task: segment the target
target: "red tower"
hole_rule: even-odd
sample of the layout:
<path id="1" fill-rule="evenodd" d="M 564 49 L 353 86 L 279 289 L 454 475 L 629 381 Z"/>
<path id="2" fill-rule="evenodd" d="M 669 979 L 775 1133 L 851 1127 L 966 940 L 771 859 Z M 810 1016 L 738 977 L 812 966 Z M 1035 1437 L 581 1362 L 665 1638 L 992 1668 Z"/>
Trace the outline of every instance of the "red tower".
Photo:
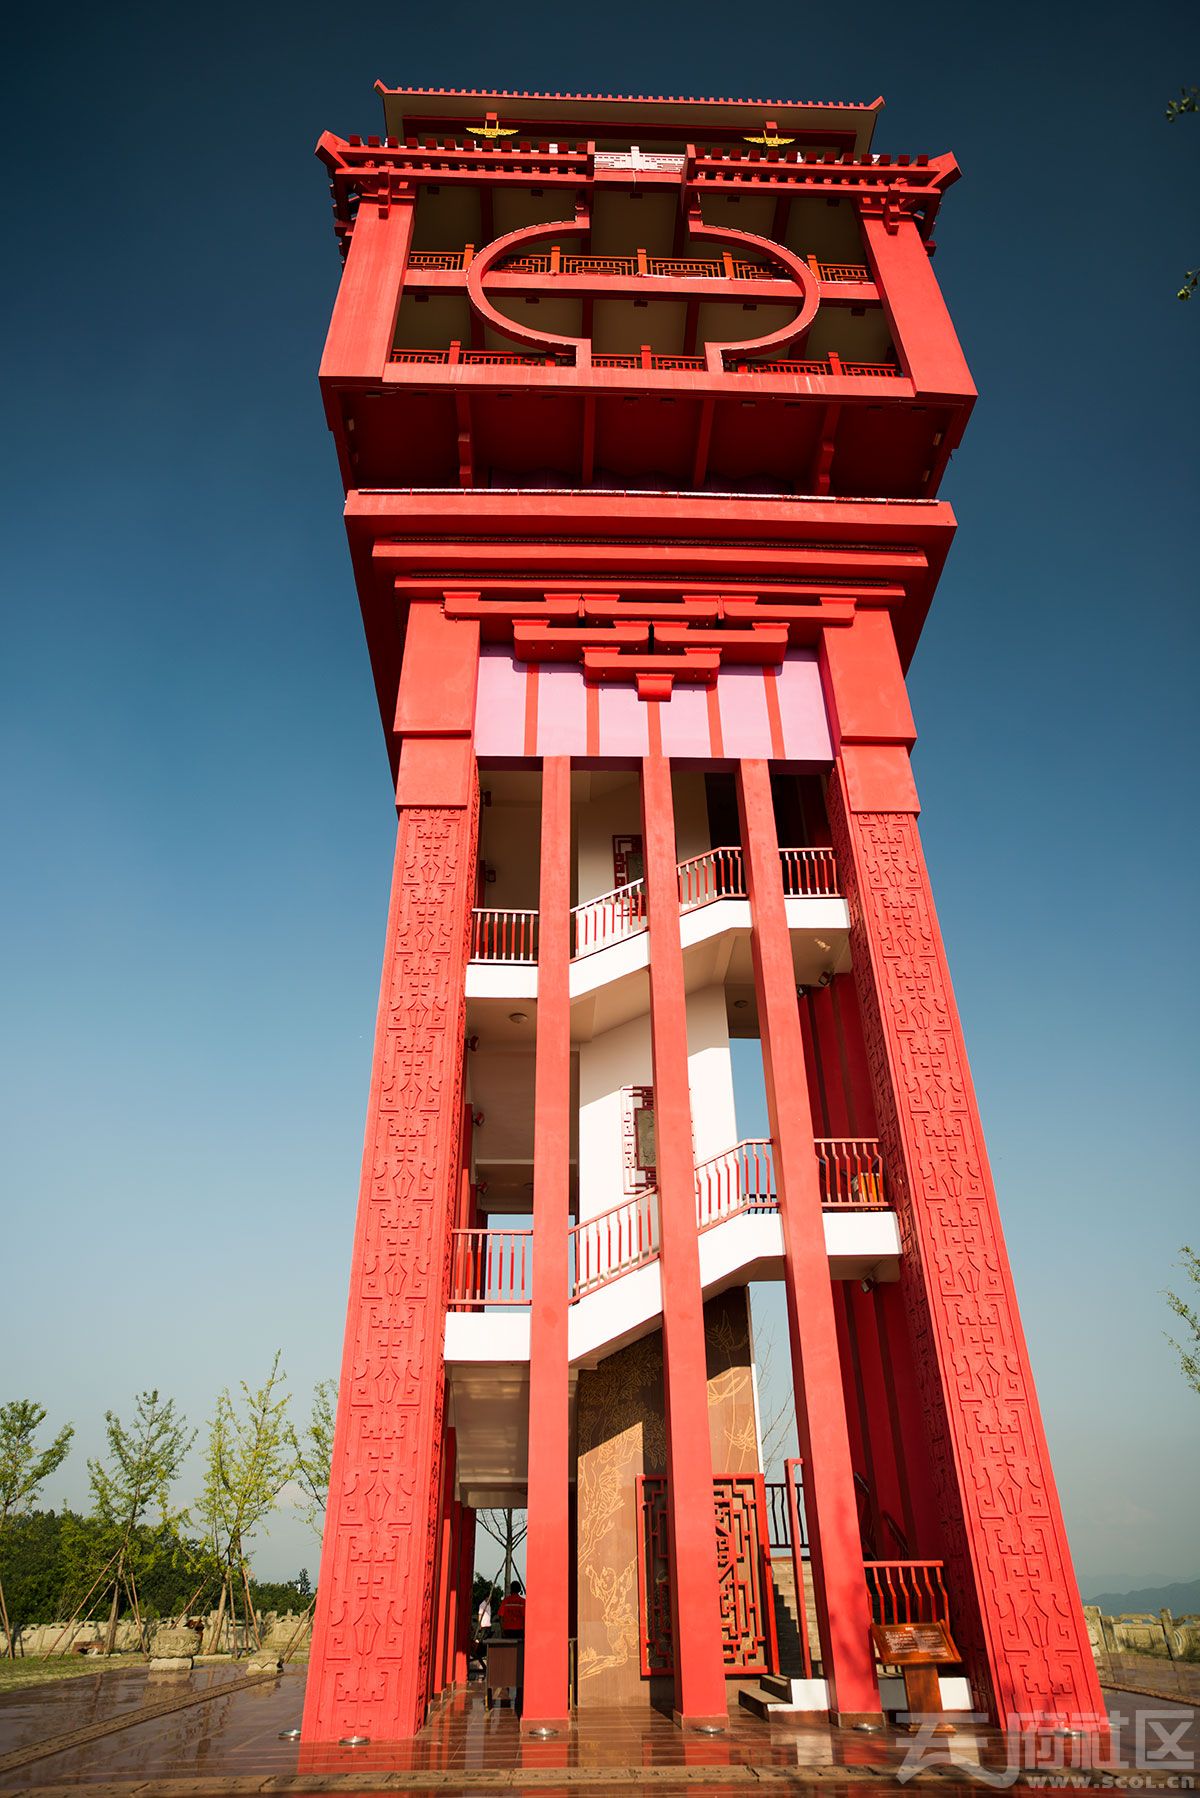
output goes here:
<path id="1" fill-rule="evenodd" d="M 344 483 L 351 550 L 396 789 L 398 825 L 328 1512 L 304 1723 L 306 1739 L 411 1736 L 435 1695 L 464 1677 L 477 1506 L 528 1506 L 524 1722 L 563 1727 L 573 1707 L 672 1698 L 684 1727 L 725 1722 L 730 1680 L 785 1675 L 793 1706 L 851 1719 L 881 1711 L 871 1620 L 948 1619 L 965 1665 L 945 1703 L 1079 1724 L 1102 1710 L 1005 1251 L 960 1025 L 920 845 L 905 677 L 955 524 L 937 487 L 971 410 L 973 386 L 931 267 L 931 231 L 953 158 L 872 153 L 873 106 L 382 90 L 385 136 L 321 139 L 345 263 L 320 374 Z M 783 1281 L 801 1456 L 776 1483 L 763 1478 L 746 1288 Z M 771 1138 L 741 1141 L 735 1118 L 730 1042 L 759 1042 Z"/>

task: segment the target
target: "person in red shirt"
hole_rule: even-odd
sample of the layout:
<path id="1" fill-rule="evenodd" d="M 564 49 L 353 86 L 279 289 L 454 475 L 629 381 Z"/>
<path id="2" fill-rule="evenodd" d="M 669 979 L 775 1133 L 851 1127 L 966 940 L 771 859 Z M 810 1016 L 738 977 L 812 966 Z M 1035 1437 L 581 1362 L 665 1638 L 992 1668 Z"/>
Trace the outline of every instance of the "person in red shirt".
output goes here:
<path id="1" fill-rule="evenodd" d="M 523 1636 L 525 1619 L 525 1599 L 522 1594 L 520 1580 L 513 1579 L 509 1593 L 502 1599 L 499 1609 L 499 1619 L 502 1632 L 507 1636 Z"/>

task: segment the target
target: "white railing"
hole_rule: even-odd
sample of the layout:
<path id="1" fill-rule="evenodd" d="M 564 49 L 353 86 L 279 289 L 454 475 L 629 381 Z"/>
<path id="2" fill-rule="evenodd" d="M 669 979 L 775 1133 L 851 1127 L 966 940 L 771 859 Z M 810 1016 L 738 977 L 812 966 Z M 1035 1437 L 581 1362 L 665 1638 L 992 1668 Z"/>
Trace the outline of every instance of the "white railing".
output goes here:
<path id="1" fill-rule="evenodd" d="M 597 151 L 594 156 L 594 166 L 598 169 L 635 169 L 642 168 L 670 172 L 681 171 L 685 165 L 686 157 L 678 154 L 643 152 L 635 146 L 628 152 Z"/>
<path id="2" fill-rule="evenodd" d="M 785 897 L 839 897 L 838 873 L 834 851 L 830 848 L 780 848 L 780 858 Z"/>
<path id="3" fill-rule="evenodd" d="M 742 851 L 739 847 L 717 847 L 678 864 L 679 899 L 681 912 L 693 909 L 724 897 L 745 897 Z"/>
<path id="4" fill-rule="evenodd" d="M 647 918 L 644 882 L 638 879 L 575 906 L 572 912 L 571 955 L 576 958 L 645 930 Z M 476 908 L 473 914 L 470 958 L 474 961 L 520 963 L 537 962 L 538 912 L 532 909 Z M 737 846 L 721 846 L 677 864 L 680 912 L 699 908 L 721 898 L 744 898 L 746 893 L 743 851 Z M 830 848 L 781 848 L 779 853 L 785 897 L 835 897 L 840 892 L 835 854 Z"/>
<path id="5" fill-rule="evenodd" d="M 533 964 L 537 962 L 537 936 L 538 914 L 537 910 L 517 909 L 475 908 L 473 912 L 470 954 L 471 961 Z"/>
<path id="6" fill-rule="evenodd" d="M 748 1139 L 696 1166 L 695 1179 L 697 1229 L 703 1230 L 735 1214 L 746 1211 L 773 1212 L 778 1209 L 775 1185 L 772 1146 L 767 1139 Z"/>
<path id="7" fill-rule="evenodd" d="M 594 950 L 638 933 L 646 928 L 646 906 L 643 880 L 636 880 L 572 908 L 572 955 L 577 958 Z"/>
<path id="8" fill-rule="evenodd" d="M 598 1216 L 580 1220 L 570 1231 L 569 1265 L 572 1301 L 632 1269 L 656 1258 L 659 1252 L 659 1226 L 658 1197 L 655 1189 L 648 1188 Z"/>

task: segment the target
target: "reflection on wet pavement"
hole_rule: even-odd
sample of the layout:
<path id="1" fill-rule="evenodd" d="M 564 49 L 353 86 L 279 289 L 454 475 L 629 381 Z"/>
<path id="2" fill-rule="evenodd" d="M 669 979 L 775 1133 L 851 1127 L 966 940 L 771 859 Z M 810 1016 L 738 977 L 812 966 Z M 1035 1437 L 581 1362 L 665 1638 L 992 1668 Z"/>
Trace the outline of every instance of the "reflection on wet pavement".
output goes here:
<path id="1" fill-rule="evenodd" d="M 511 1709 L 485 1710 L 479 1690 L 455 1693 L 439 1705 L 415 1741 L 355 1748 L 301 1746 L 280 1736 L 301 1719 L 305 1671 L 301 1666 L 247 1687 L 237 1665 L 200 1667 L 187 1675 L 152 1675 L 142 1667 L 15 1691 L 0 1697 L 0 1787 L 27 1791 L 102 1786 L 147 1798 L 176 1782 L 194 1798 L 221 1792 L 335 1790 L 351 1778 L 357 1791 L 518 1792 L 651 1792 L 662 1798 L 701 1786 L 707 1798 L 763 1786 L 820 1786 L 839 1798 L 901 1785 L 895 1776 L 915 1744 L 891 1726 L 873 1734 L 818 1725 L 786 1732 L 731 1706 L 728 1734 L 716 1739 L 684 1735 L 656 1712 L 586 1710 L 563 1739 L 523 1740 Z M 935 1780 L 940 1790 L 980 1791 L 1001 1783 L 1011 1748 L 999 1731 L 964 1723 L 954 1737 L 918 1745 L 919 1781 Z M 1143 1748 L 1158 1741 L 1145 1716 L 1166 1719 L 1161 1730 L 1182 1729 L 1175 1751 L 1195 1757 L 1195 1717 L 1188 1707 L 1114 1692 L 1108 1696 L 1117 1734 L 1101 1759 L 1116 1751 L 1131 1771 L 1136 1737 Z M 1087 1768 L 1101 1782 L 1096 1744 L 1041 1741 L 1036 1759 L 1048 1772 Z M 207 1700 L 147 1717 L 32 1760 L 29 1750 L 83 1728 L 101 1729 L 148 1707 L 202 1696 Z M 1163 1769 L 1152 1764 L 1143 1784 L 1159 1783 Z M 1023 1781 L 1039 1778 L 1027 1761 Z"/>

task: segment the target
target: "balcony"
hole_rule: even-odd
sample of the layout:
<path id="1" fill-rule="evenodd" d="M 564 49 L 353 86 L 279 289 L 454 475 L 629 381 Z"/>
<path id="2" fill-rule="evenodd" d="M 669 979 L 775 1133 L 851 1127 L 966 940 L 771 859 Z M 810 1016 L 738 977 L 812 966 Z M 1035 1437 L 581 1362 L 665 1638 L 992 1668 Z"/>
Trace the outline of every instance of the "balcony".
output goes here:
<path id="1" fill-rule="evenodd" d="M 742 360 L 727 350 L 724 373 L 742 377 L 754 375 L 768 380 L 785 377 L 904 380 L 904 371 L 894 362 L 846 360 L 834 352 L 823 358 Z M 457 339 L 444 350 L 394 348 L 390 355 L 390 365 L 465 366 L 534 369 L 573 369 L 578 366 L 570 352 L 532 354 L 494 350 L 464 350 Z M 705 355 L 662 355 L 654 352 L 648 345 L 635 352 L 611 353 L 591 352 L 589 368 L 598 371 L 684 372 L 706 377 L 710 362 Z"/>
<path id="2" fill-rule="evenodd" d="M 599 1215 L 581 1220 L 570 1229 L 568 1299 L 572 1305 L 658 1258 L 660 1248 L 658 1195 L 650 1186 Z M 533 1292 L 532 1230 L 474 1228 L 454 1231 L 449 1309 L 463 1311 L 531 1306 Z M 749 1139 L 697 1166 L 695 1174 L 696 1228 L 701 1235 L 740 1216 L 779 1216 L 772 1145 L 766 1139 Z M 879 1211 L 887 1208 L 882 1160 L 876 1139 L 815 1139 L 822 1207 L 825 1212 Z"/>
<path id="3" fill-rule="evenodd" d="M 523 274 L 553 277 L 615 279 L 657 278 L 678 281 L 705 280 L 750 281 L 779 279 L 766 266 L 726 254 L 716 258 L 668 258 L 648 255 L 643 249 L 626 256 L 601 256 L 564 252 L 555 245 L 549 251 L 510 258 L 494 268 L 497 275 Z M 461 250 L 411 252 L 406 267 L 415 274 L 464 272 L 474 260 L 476 246 L 468 244 Z M 803 258 L 822 285 L 872 285 L 872 275 L 866 264 L 822 261 L 813 255 Z"/>
<path id="4" fill-rule="evenodd" d="M 571 956 L 574 961 L 644 932 L 648 926 L 644 882 L 638 879 L 572 908 Z M 477 963 L 537 964 L 538 911 L 507 908 L 477 908 L 473 911 L 470 960 Z M 746 899 L 747 893 L 742 850 L 737 847 L 718 847 L 678 864 L 679 911 L 684 915 L 723 899 Z M 779 850 L 784 893 L 786 899 L 827 899 L 840 897 L 837 867 L 833 851 L 826 848 L 786 848 Z"/>

